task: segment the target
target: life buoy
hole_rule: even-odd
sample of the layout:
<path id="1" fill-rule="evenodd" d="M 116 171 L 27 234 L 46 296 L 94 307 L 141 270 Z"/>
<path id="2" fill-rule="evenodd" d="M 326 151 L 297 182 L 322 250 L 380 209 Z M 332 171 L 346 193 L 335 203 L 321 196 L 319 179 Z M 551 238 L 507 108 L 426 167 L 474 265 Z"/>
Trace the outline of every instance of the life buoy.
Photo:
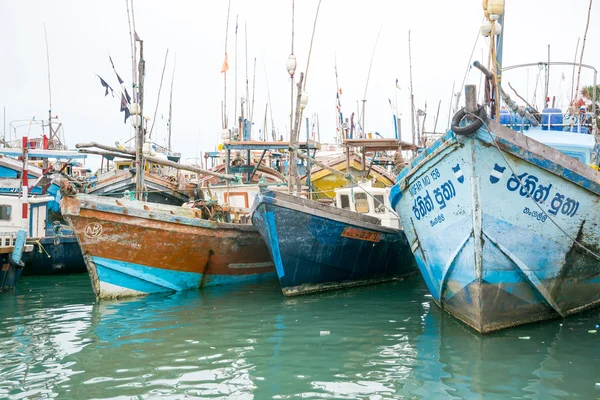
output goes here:
<path id="1" fill-rule="evenodd" d="M 464 126 L 460 126 L 460 123 L 467 113 L 464 107 L 462 108 L 453 116 L 451 126 L 453 132 L 458 135 L 469 135 L 475 132 L 483 126 L 483 122 L 487 120 L 487 114 L 484 106 L 482 104 L 478 109 L 476 114 L 478 118 L 476 118 L 470 123 Z"/>

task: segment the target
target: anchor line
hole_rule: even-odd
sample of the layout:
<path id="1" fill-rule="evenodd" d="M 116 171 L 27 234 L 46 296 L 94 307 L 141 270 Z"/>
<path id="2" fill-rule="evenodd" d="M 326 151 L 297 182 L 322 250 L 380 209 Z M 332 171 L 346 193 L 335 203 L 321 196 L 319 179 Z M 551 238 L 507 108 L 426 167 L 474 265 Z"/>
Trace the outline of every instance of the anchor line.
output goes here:
<path id="1" fill-rule="evenodd" d="M 491 134 L 488 124 L 481 118 L 474 113 L 466 111 L 466 114 L 478 119 L 482 121 L 496 148 L 515 177 L 521 186 L 521 187 L 525 189 L 527 193 L 527 197 L 531 199 L 544 215 L 566 236 L 570 239 L 576 244 L 598 260 L 600 260 L 600 255 L 594 252 L 581 243 L 574 237 L 569 234 L 543 209 L 539 203 L 534 200 L 528 189 L 522 182 L 515 172 L 502 151 L 499 147 L 497 142 L 495 136 Z"/>

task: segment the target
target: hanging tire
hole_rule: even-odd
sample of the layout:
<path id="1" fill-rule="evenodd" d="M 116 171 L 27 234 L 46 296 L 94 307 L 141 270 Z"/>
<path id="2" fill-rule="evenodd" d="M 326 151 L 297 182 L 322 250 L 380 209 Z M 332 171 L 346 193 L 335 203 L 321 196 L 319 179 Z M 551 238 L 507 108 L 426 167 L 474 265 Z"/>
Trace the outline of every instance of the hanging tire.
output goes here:
<path id="1" fill-rule="evenodd" d="M 453 116 L 451 126 L 453 132 L 458 135 L 469 135 L 474 133 L 483 126 L 484 123 L 487 119 L 487 114 L 484 106 L 482 104 L 478 109 L 476 114 L 478 118 L 476 118 L 469 124 L 464 126 L 460 126 L 460 123 L 467 113 L 464 107 L 462 108 Z"/>
<path id="2" fill-rule="evenodd" d="M 17 263 L 17 262 L 13 260 L 12 255 L 13 254 L 8 254 L 8 261 L 11 266 L 18 270 L 23 269 L 25 265 L 23 261 L 22 260 Z"/>

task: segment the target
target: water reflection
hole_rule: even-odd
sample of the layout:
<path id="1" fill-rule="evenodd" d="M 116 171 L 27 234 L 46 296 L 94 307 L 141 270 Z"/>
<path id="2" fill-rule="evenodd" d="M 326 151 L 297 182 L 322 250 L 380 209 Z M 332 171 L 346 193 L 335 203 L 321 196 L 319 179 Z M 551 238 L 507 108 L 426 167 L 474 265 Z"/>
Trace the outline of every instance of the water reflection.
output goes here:
<path id="1" fill-rule="evenodd" d="M 2 298 L 0 329 L 0 397 L 16 398 L 54 396 L 61 398 L 237 398 L 241 399 L 292 398 L 362 399 L 439 398 L 592 398 L 600 395 L 595 385 L 600 353 L 597 333 L 589 333 L 600 320 L 598 311 L 563 320 L 522 327 L 482 337 L 439 310 L 431 301 L 419 276 L 404 282 L 284 299 L 278 286 L 269 284 L 234 288 L 221 288 L 111 302 L 95 303 L 88 281 L 80 278 L 63 277 L 43 280 L 26 279 L 16 296 Z"/>

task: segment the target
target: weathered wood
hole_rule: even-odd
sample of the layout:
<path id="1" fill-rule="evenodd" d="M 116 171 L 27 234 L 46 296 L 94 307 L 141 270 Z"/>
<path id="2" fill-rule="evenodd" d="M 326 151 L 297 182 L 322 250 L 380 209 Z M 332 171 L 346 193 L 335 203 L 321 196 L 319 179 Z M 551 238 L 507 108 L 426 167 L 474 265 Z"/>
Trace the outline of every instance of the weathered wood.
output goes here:
<path id="1" fill-rule="evenodd" d="M 189 171 L 201 174 L 206 175 L 214 176 L 223 179 L 233 181 L 238 180 L 238 177 L 228 174 L 223 174 L 216 172 L 204 169 L 199 168 L 189 165 L 182 164 L 150 156 L 144 156 L 144 159 L 149 162 L 156 164 L 175 168 L 177 169 Z"/>
<path id="2" fill-rule="evenodd" d="M 135 156 L 122 153 L 111 152 L 105 151 L 101 151 L 85 149 L 81 149 L 80 148 L 79 153 L 100 155 L 104 157 L 115 157 L 132 160 L 135 160 Z"/>
<path id="3" fill-rule="evenodd" d="M 120 148 L 113 146 L 104 145 L 99 143 L 93 142 L 89 142 L 91 143 L 81 143 L 74 145 L 78 149 L 95 147 L 107 151 L 121 153 L 130 155 L 135 156 L 136 153 L 135 150 L 128 149 L 124 148 Z"/>

